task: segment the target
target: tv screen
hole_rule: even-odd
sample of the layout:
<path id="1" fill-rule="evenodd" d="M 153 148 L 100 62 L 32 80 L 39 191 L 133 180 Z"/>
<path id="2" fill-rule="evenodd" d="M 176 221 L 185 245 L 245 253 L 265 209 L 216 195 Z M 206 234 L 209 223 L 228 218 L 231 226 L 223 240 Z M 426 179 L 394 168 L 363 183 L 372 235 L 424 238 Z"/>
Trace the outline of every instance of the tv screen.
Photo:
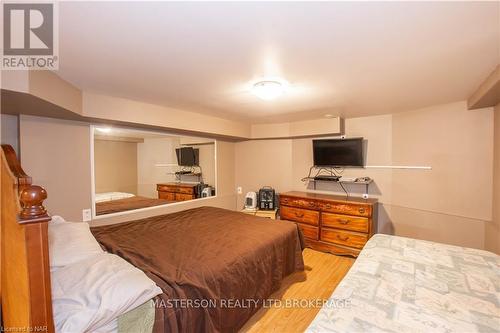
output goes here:
<path id="1" fill-rule="evenodd" d="M 198 166 L 199 164 L 199 149 L 194 149 L 191 147 L 184 147 L 180 148 L 177 148 L 176 151 L 177 161 L 179 166 Z"/>
<path id="2" fill-rule="evenodd" d="M 313 140 L 313 157 L 315 166 L 325 166 L 344 167 L 348 166 L 357 167 L 363 167 L 363 138 L 355 138 L 353 139 L 335 139 Z"/>

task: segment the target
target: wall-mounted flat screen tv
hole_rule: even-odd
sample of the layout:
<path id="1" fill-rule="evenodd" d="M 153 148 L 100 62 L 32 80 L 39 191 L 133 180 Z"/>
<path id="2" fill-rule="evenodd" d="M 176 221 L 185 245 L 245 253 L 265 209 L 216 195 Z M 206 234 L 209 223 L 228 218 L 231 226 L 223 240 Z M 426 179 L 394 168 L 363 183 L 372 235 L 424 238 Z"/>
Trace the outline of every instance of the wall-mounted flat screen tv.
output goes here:
<path id="1" fill-rule="evenodd" d="M 364 167 L 363 148 L 363 138 L 353 138 L 351 139 L 331 139 L 313 140 L 313 157 L 315 166 L 344 167 Z"/>
<path id="2" fill-rule="evenodd" d="M 194 149 L 191 147 L 184 147 L 180 148 L 176 148 L 176 152 L 177 160 L 179 166 L 198 166 L 199 164 L 199 149 Z"/>

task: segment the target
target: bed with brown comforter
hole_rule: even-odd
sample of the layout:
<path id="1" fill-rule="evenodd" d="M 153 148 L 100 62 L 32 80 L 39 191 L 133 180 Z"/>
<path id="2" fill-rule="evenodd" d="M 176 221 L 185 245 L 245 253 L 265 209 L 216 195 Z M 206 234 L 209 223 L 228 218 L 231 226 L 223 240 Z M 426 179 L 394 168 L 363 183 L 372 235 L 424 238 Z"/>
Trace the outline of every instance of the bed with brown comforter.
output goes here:
<path id="1" fill-rule="evenodd" d="M 134 197 L 113 200 L 100 202 L 96 203 L 96 216 L 137 209 L 150 207 L 162 205 L 167 204 L 173 202 L 163 199 L 158 199 L 150 198 L 139 196 L 132 196 Z"/>
<path id="2" fill-rule="evenodd" d="M 276 221 L 212 207 L 201 207 L 180 212 L 114 225 L 91 228 L 94 236 L 109 252 L 119 255 L 146 273 L 163 291 L 156 303 L 155 332 L 236 332 L 262 305 L 264 300 L 280 287 L 282 279 L 292 273 L 304 269 L 300 232 L 294 223 Z"/>

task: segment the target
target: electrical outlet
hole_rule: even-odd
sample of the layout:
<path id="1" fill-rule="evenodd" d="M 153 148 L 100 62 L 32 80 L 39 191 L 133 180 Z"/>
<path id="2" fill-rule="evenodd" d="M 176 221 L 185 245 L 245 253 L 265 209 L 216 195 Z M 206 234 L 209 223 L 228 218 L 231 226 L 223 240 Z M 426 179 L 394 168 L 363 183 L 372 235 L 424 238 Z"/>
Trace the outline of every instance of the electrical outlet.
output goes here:
<path id="1" fill-rule="evenodd" d="M 92 214 L 91 209 L 83 209 L 82 212 L 82 220 L 85 222 L 91 221 L 92 219 Z"/>
<path id="2" fill-rule="evenodd" d="M 238 194 L 242 194 L 242 187 L 240 186 L 241 187 L 237 187 L 237 192 Z"/>

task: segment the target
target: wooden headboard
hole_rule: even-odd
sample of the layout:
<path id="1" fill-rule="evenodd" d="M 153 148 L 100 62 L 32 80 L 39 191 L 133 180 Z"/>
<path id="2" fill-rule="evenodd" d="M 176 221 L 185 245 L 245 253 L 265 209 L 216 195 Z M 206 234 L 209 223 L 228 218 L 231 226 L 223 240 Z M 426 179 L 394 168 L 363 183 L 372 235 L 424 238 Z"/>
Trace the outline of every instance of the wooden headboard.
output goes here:
<path id="1" fill-rule="evenodd" d="M 12 147 L 8 145 L 2 145 L 1 153 L 2 157 L 1 166 L 1 210 L 0 247 L 0 263 L 1 285 L 0 294 L 2 309 L 2 325 L 5 330 L 23 332 L 54 332 L 52 308 L 48 241 L 48 224 L 50 218 L 42 203 L 47 197 L 47 193 L 43 188 L 31 184 L 31 177 L 26 175 L 21 166 Z"/>

